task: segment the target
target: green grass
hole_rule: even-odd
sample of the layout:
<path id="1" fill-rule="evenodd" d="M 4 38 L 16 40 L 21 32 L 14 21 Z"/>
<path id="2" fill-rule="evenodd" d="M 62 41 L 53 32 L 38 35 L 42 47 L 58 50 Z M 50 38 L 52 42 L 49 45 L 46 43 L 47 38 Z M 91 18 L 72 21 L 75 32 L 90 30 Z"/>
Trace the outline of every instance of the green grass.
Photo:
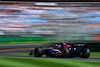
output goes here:
<path id="1" fill-rule="evenodd" d="M 24 42 L 4 42 L 2 43 L 1 41 L 0 45 L 15 45 L 18 44 L 16 45 L 21 44 L 46 44 L 50 42 L 48 41 L 28 41 Z"/>
<path id="2" fill-rule="evenodd" d="M 91 56 L 89 57 L 96 58 L 100 58 L 100 52 L 91 52 Z"/>
<path id="3" fill-rule="evenodd" d="M 73 60 L 69 60 L 55 59 L 39 58 L 24 58 L 10 57 L 0 57 L 0 67 L 100 67 L 100 62 L 92 61 L 87 61 Z"/>
<path id="4" fill-rule="evenodd" d="M 50 41 L 54 39 L 55 38 L 49 37 L 20 37 L 18 38 L 0 38 L 0 45 L 4 45 L 15 44 L 46 44 L 50 42 Z"/>

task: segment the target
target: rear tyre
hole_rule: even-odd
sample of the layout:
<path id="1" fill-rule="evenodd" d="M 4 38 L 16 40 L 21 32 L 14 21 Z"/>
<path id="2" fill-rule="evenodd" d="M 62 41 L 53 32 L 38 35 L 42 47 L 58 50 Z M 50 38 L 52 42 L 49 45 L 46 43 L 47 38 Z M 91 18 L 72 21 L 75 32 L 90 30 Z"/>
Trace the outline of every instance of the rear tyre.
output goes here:
<path id="1" fill-rule="evenodd" d="M 34 56 L 37 57 L 41 57 L 43 54 L 43 52 L 41 48 L 35 48 L 34 51 Z"/>
<path id="2" fill-rule="evenodd" d="M 66 48 L 64 48 L 61 50 L 62 54 L 61 52 L 61 57 L 66 58 L 70 57 L 70 50 Z"/>
<path id="3" fill-rule="evenodd" d="M 80 57 L 83 58 L 89 58 L 90 54 L 90 49 L 89 48 L 85 48 L 81 50 L 83 51 L 80 52 Z"/>

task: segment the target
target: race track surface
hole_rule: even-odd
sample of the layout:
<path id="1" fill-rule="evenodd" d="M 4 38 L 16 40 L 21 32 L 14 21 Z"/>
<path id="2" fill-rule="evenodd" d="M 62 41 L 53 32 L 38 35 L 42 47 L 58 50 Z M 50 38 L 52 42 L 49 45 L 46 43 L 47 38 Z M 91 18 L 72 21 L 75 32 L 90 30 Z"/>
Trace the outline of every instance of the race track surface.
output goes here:
<path id="1" fill-rule="evenodd" d="M 49 47 L 53 45 L 48 44 L 50 45 L 46 44 L 33 44 L 35 45 L 31 44 L 21 45 L 23 44 L 16 45 L 14 44 L 12 45 L 0 45 L 0 49 L 8 49 L 21 48 L 30 48 L 34 47 L 32 48 L 37 47 Z"/>

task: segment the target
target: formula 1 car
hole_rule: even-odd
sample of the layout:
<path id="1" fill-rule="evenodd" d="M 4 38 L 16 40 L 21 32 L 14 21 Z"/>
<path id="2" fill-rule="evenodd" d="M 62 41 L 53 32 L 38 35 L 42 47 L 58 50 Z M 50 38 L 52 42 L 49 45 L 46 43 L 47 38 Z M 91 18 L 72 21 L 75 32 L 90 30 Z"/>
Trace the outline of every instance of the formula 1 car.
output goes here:
<path id="1" fill-rule="evenodd" d="M 66 44 L 60 45 L 62 44 L 58 45 L 60 44 L 56 44 L 55 47 L 52 47 L 45 49 L 40 48 L 42 47 L 38 48 L 33 49 L 35 50 L 30 51 L 30 55 L 29 53 L 30 56 L 33 55 L 36 57 L 41 57 L 42 55 L 46 55 L 48 57 L 57 57 L 70 58 L 79 57 L 84 58 L 88 58 L 90 55 L 90 49 L 84 44 L 68 45 Z"/>

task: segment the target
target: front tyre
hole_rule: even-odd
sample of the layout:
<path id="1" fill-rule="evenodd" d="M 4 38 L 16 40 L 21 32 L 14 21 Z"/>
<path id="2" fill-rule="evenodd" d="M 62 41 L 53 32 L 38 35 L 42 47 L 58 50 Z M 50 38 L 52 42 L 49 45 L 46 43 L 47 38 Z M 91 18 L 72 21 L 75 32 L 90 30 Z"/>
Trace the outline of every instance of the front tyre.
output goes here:
<path id="1" fill-rule="evenodd" d="M 43 54 L 43 52 L 41 48 L 35 48 L 34 51 L 34 56 L 37 57 L 41 57 Z"/>

